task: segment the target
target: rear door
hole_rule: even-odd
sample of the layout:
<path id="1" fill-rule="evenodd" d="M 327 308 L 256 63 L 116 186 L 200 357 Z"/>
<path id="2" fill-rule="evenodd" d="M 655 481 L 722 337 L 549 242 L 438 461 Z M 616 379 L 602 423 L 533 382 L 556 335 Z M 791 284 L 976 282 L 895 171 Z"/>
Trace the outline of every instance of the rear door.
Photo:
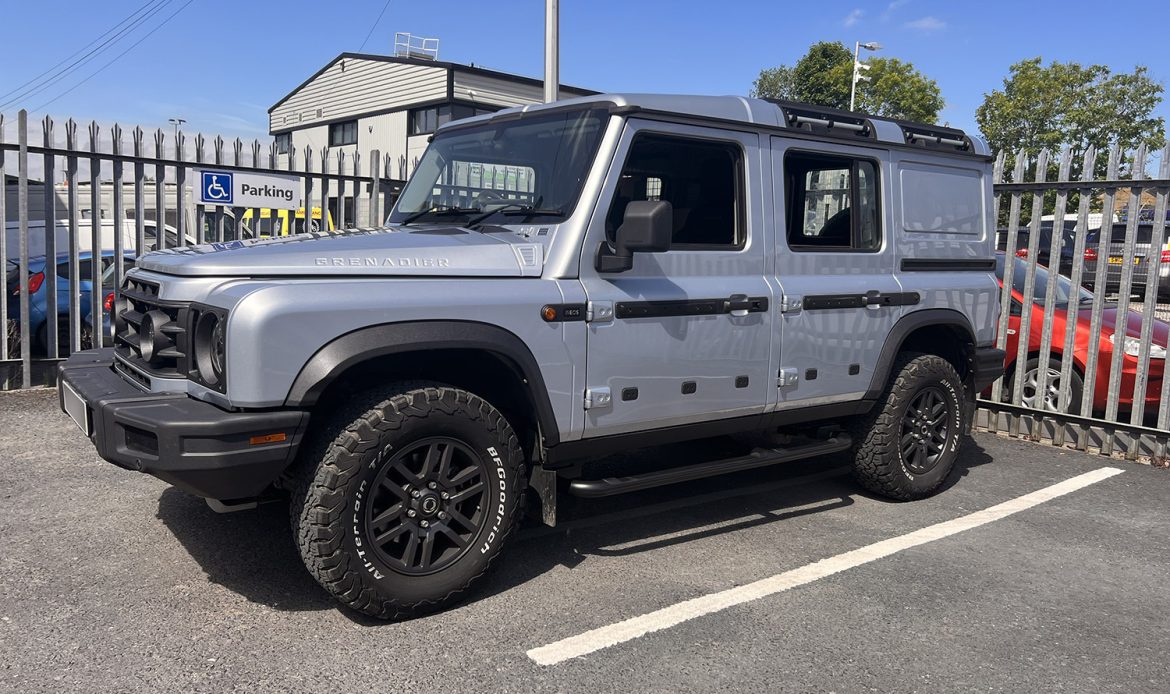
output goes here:
<path id="1" fill-rule="evenodd" d="M 777 328 L 780 336 L 777 410 L 857 400 L 868 391 L 884 341 L 914 295 L 904 293 L 894 273 L 894 250 L 884 215 L 888 200 L 888 152 L 875 148 L 804 142 L 773 136 L 771 146 L 777 236 L 776 253 L 776 279 L 784 298 Z"/>

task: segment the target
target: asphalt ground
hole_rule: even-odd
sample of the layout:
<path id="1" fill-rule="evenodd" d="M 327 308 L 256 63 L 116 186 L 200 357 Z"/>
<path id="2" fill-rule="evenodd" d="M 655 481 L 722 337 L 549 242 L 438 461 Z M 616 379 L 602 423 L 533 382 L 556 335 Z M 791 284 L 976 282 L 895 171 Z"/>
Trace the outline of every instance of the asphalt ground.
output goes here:
<path id="1" fill-rule="evenodd" d="M 843 457 L 818 459 L 598 501 L 577 501 L 562 510 L 563 525 L 551 530 L 530 521 L 513 541 L 493 574 L 469 602 L 443 613 L 402 623 L 379 623 L 338 608 L 301 567 L 282 503 L 226 516 L 150 477 L 105 464 L 57 406 L 53 391 L 0 393 L 0 691 L 653 691 L 884 692 L 1166 692 L 1170 681 L 1170 570 L 1170 472 L 978 433 L 968 442 L 945 491 L 928 500 L 898 505 L 859 493 Z M 678 605 L 808 572 L 894 541 L 902 548 L 823 575 L 544 666 L 529 653 L 658 610 L 677 615 Z M 903 542 L 942 527 L 976 518 L 981 524 L 919 544 Z M 1094 479 L 1062 495 L 1036 496 L 1088 473 Z M 1017 512 L 998 515 L 1006 501 Z"/>

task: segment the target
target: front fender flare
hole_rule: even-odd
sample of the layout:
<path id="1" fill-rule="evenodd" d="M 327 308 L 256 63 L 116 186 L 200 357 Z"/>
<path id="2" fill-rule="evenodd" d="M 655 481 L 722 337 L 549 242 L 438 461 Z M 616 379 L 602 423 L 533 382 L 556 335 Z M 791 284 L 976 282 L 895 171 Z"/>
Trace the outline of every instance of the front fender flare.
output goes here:
<path id="1" fill-rule="evenodd" d="M 483 350 L 497 356 L 526 381 L 529 396 L 534 406 L 546 445 L 556 445 L 559 441 L 559 431 L 552 406 L 539 365 L 525 343 L 513 333 L 495 325 L 471 321 L 434 320 L 391 323 L 364 327 L 336 338 L 319 349 L 301 369 L 286 396 L 285 405 L 291 407 L 312 407 L 327 387 L 350 368 L 370 359 L 396 354 L 449 349 Z"/>

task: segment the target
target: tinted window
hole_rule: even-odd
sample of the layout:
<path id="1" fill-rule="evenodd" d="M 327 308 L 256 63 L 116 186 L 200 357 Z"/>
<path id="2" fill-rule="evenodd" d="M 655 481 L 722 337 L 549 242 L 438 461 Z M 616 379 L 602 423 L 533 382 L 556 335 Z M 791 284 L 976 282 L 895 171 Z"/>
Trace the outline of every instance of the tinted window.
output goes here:
<path id="1" fill-rule="evenodd" d="M 78 262 L 79 274 L 82 281 L 87 281 L 92 280 L 92 263 L 91 259 L 80 259 Z M 59 278 L 66 279 L 70 278 L 70 262 L 62 262 L 57 265 L 57 274 Z M 107 266 L 106 259 L 103 259 L 103 267 Z"/>
<path id="2" fill-rule="evenodd" d="M 743 235 L 740 216 L 742 167 L 740 147 L 736 144 L 646 134 L 635 137 L 623 168 L 606 221 L 607 236 L 612 240 L 622 221 L 627 203 L 635 201 L 663 200 L 671 203 L 673 210 L 673 245 L 680 247 L 736 247 L 742 245 Z"/>
<path id="3" fill-rule="evenodd" d="M 357 144 L 357 120 L 338 123 L 334 123 L 329 126 L 329 146 L 340 146 L 353 144 Z"/>
<path id="4" fill-rule="evenodd" d="M 785 156 L 785 184 L 788 215 L 787 234 L 789 246 L 797 250 L 877 250 L 881 243 L 877 173 L 875 165 L 870 160 L 836 156 L 801 153 L 790 153 Z"/>
<path id="5" fill-rule="evenodd" d="M 1047 269 L 1042 266 L 1030 264 L 1023 259 L 1013 257 L 1014 266 L 1013 271 L 1013 289 L 1023 295 L 1025 290 L 1026 274 L 1030 267 L 1034 267 L 1036 271 L 1033 301 L 1035 305 L 1043 306 L 1045 301 L 1049 283 L 1051 276 Z M 1079 288 L 1075 291 L 1070 279 L 1062 275 L 1055 276 L 1056 283 L 1055 304 L 1058 307 L 1068 305 L 1071 296 L 1076 296 L 1079 302 L 1087 302 L 1092 300 L 1093 295 L 1083 288 Z M 997 254 L 996 263 L 996 273 L 999 280 L 1003 281 L 1005 270 L 1005 256 Z"/>

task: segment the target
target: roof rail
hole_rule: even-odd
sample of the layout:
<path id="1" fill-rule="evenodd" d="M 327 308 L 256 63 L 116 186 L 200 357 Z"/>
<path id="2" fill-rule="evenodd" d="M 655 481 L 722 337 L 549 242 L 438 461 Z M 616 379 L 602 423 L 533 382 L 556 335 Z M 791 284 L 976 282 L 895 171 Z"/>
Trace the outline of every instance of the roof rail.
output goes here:
<path id="1" fill-rule="evenodd" d="M 807 104 L 794 103 L 775 99 L 763 99 L 780 107 L 786 126 L 819 134 L 841 137 L 857 137 L 876 139 L 875 129 L 871 121 L 860 114 Z"/>
<path id="2" fill-rule="evenodd" d="M 896 121 L 902 130 L 907 145 L 920 146 L 927 149 L 968 152 L 973 151 L 973 145 L 970 139 L 963 131 L 951 128 L 898 121 Z"/>

